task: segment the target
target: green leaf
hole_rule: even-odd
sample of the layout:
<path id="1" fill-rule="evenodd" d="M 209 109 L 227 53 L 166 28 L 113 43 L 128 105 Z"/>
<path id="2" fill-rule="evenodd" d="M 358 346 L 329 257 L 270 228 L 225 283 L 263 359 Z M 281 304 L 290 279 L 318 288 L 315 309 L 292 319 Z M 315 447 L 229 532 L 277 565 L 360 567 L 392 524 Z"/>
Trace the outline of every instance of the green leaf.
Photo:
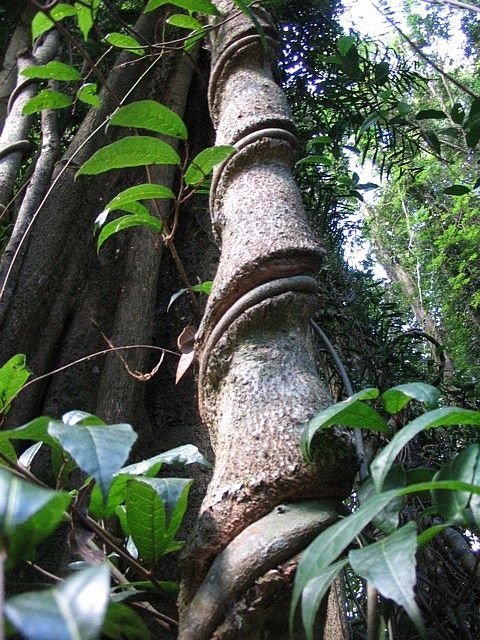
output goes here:
<path id="1" fill-rule="evenodd" d="M 480 502 L 478 496 L 465 491 L 432 491 L 432 497 L 435 506 L 444 518 L 457 524 L 468 525 L 468 521 L 464 510 L 470 505 L 475 519 L 478 525 L 480 518 Z M 434 480 L 456 480 L 472 484 L 480 485 L 480 444 L 473 444 L 460 452 L 452 461 L 443 465 L 434 477 Z"/>
<path id="2" fill-rule="evenodd" d="M 10 407 L 10 403 L 23 387 L 31 375 L 31 372 L 26 365 L 26 356 L 22 354 L 16 354 L 7 361 L 0 369 L 0 413 L 6 414 Z"/>
<path id="3" fill-rule="evenodd" d="M 372 519 L 372 524 L 387 535 L 398 529 L 400 512 L 403 506 L 404 500 L 402 496 L 398 496 L 391 501 L 379 514 Z M 385 480 L 384 485 L 384 490 L 396 489 L 406 486 L 406 474 L 401 466 L 397 465 L 392 467 Z M 362 484 L 359 490 L 358 495 L 360 504 L 364 503 L 376 493 L 374 485 L 370 475 Z"/>
<path id="4" fill-rule="evenodd" d="M 203 32 L 204 28 L 201 22 L 191 16 L 184 14 L 173 14 L 167 18 L 166 22 L 170 25 L 195 31 Z"/>
<path id="5" fill-rule="evenodd" d="M 413 107 L 409 104 L 398 100 L 397 105 L 397 109 L 400 116 L 404 116 L 411 112 Z"/>
<path id="6" fill-rule="evenodd" d="M 224 145 L 207 148 L 199 153 L 192 161 L 187 169 L 184 176 L 184 180 L 187 185 L 191 186 L 199 184 L 204 181 L 205 177 L 213 170 L 214 166 L 224 161 L 233 155 L 236 151 L 235 147 Z"/>
<path id="7" fill-rule="evenodd" d="M 367 546 L 361 549 L 349 551 L 349 558 L 352 569 L 359 575 L 370 582 L 385 598 L 393 600 L 396 604 L 404 608 L 418 631 L 424 636 L 425 630 L 420 611 L 415 601 L 414 587 L 416 582 L 416 562 L 415 557 L 417 545 L 416 527 L 414 523 L 410 522 L 402 528 L 376 543 Z"/>
<path id="8" fill-rule="evenodd" d="M 302 592 L 301 609 L 302 607 L 302 619 L 307 638 L 307 640 L 314 640 L 314 623 L 319 607 L 331 584 L 335 579 L 339 572 L 348 564 L 348 560 L 344 559 L 333 564 L 321 572 L 313 579 L 307 583 Z"/>
<path id="9" fill-rule="evenodd" d="M 97 252 L 98 252 L 107 239 L 120 231 L 139 226 L 151 229 L 153 231 L 158 233 L 162 232 L 163 224 L 161 220 L 149 214 L 128 214 L 130 215 L 123 216 L 104 225 L 97 239 Z"/>
<path id="10" fill-rule="evenodd" d="M 156 475 L 159 471 L 162 464 L 175 465 L 179 465 L 199 464 L 207 468 L 211 468 L 210 464 L 202 455 L 194 445 L 188 444 L 173 449 L 137 463 L 122 468 L 115 475 L 111 486 L 106 504 L 104 504 L 98 487 L 94 487 L 92 493 L 90 503 L 90 512 L 96 517 L 103 518 L 107 518 L 112 516 L 118 506 L 124 502 L 125 498 L 125 490 L 127 482 L 131 477 L 147 475 L 148 476 Z"/>
<path id="11" fill-rule="evenodd" d="M 390 69 L 390 66 L 388 62 L 384 61 L 377 64 L 375 64 L 374 68 L 375 82 L 381 86 L 387 83 Z"/>
<path id="12" fill-rule="evenodd" d="M 45 13 L 42 11 L 37 12 L 32 20 L 31 28 L 32 30 L 32 40 L 33 42 L 41 35 L 52 28 L 54 25 L 54 21 L 58 22 L 67 17 L 74 16 L 76 15 L 76 10 L 70 5 L 63 3 L 59 3 L 50 9 L 49 14 L 51 18 Z"/>
<path id="13" fill-rule="evenodd" d="M 61 81 L 75 81 L 81 79 L 81 75 L 78 70 L 70 65 L 57 61 L 51 61 L 44 65 L 32 66 L 25 69 L 20 73 L 28 78 L 41 79 L 49 79 Z"/>
<path id="14" fill-rule="evenodd" d="M 62 448 L 70 454 L 80 468 L 95 479 L 105 500 L 114 474 L 119 470 L 126 460 L 137 437 L 131 426 L 127 424 L 103 425 L 98 426 L 77 424 L 71 425 L 58 421 L 51 421 L 48 427 L 49 434 L 60 442 Z"/>
<path id="15" fill-rule="evenodd" d="M 336 45 L 339 52 L 341 56 L 345 56 L 349 51 L 355 43 L 355 38 L 352 36 L 341 36 L 337 41 Z"/>
<path id="16" fill-rule="evenodd" d="M 22 110 L 22 115 L 30 115 L 41 111 L 45 109 L 61 109 L 69 106 L 72 102 L 72 98 L 63 93 L 49 89 L 43 89 L 38 94 L 27 101 Z"/>
<path id="17" fill-rule="evenodd" d="M 383 406 L 388 413 L 393 414 L 400 412 L 404 407 L 408 405 L 411 400 L 416 400 L 424 404 L 429 408 L 436 407 L 441 396 L 440 390 L 428 384 L 420 382 L 404 384 L 398 385 L 384 392 L 381 397 Z"/>
<path id="18" fill-rule="evenodd" d="M 77 98 L 81 101 L 87 104 L 95 107 L 99 107 L 101 103 L 100 95 L 99 97 L 98 93 L 98 89 L 96 83 L 85 83 L 78 89 L 77 94 Z"/>
<path id="19" fill-rule="evenodd" d="M 144 478 L 142 479 L 130 479 L 127 484 L 125 496 L 126 500 L 127 521 L 131 536 L 143 560 L 151 567 L 158 563 L 162 555 L 180 549 L 184 544 L 173 540 L 186 510 L 188 491 L 192 481 L 180 478 Z"/>
<path id="20" fill-rule="evenodd" d="M 187 130 L 181 118 L 174 112 L 163 104 L 153 100 L 144 100 L 134 102 L 119 108 L 110 119 L 110 124 L 127 127 L 133 127 L 145 129 L 186 140 L 188 136 Z"/>
<path id="21" fill-rule="evenodd" d="M 118 32 L 111 32 L 105 36 L 104 41 L 113 46 L 118 48 L 127 50 L 136 55 L 141 56 L 145 55 L 145 50 L 141 45 L 134 37 Z"/>
<path id="22" fill-rule="evenodd" d="M 8 556 L 7 568 L 14 566 L 18 561 L 30 558 L 39 542 L 50 535 L 61 521 L 71 499 L 67 494 L 35 486 L 15 476 L 8 470 L 0 468 L 0 535 L 8 540 L 7 546 Z"/>
<path id="23" fill-rule="evenodd" d="M 12 430 L 0 430 L 0 441 L 9 440 L 27 440 L 37 442 L 43 442 L 54 448 L 59 448 L 58 443 L 49 435 L 47 430 L 50 419 L 51 418 L 44 416 L 37 418 L 30 422 L 22 426 Z"/>
<path id="24" fill-rule="evenodd" d="M 77 13 L 77 22 L 80 30 L 85 41 L 87 40 L 97 12 L 100 4 L 100 0 L 82 0 L 82 2 L 75 2 L 74 6 Z"/>
<path id="25" fill-rule="evenodd" d="M 96 175 L 106 171 L 128 167 L 156 164 L 160 165 L 171 164 L 176 165 L 180 164 L 180 158 L 173 148 L 161 140 L 148 136 L 127 136 L 100 149 L 82 165 L 76 175 Z"/>
<path id="26" fill-rule="evenodd" d="M 431 130 L 428 130 L 424 132 L 423 136 L 426 142 L 437 155 L 441 155 L 441 145 L 438 137 L 435 132 Z"/>
<path id="27" fill-rule="evenodd" d="M 397 496 L 397 490 L 392 490 L 372 497 L 359 508 L 356 512 L 340 520 L 323 531 L 307 548 L 302 554 L 295 577 L 291 602 L 290 621 L 292 625 L 294 616 L 302 591 L 310 581 L 323 574 L 328 568 L 372 520 L 380 512 L 387 506 L 389 502 Z"/>
<path id="28" fill-rule="evenodd" d="M 149 12 L 154 10 L 157 8 L 166 4 L 171 4 L 189 11 L 202 13 L 208 15 L 220 15 L 220 13 L 213 3 L 208 0 L 149 0 L 144 11 Z"/>
<path id="29" fill-rule="evenodd" d="M 150 632 L 140 616 L 128 606 L 120 602 L 114 602 L 110 601 L 108 607 L 107 612 L 102 629 L 102 636 L 114 640 L 149 640 L 151 636 Z"/>
<path id="30" fill-rule="evenodd" d="M 107 608 L 109 593 L 109 571 L 105 564 L 83 570 L 69 577 L 59 586 L 48 590 L 22 594 L 8 599 L 5 605 L 6 616 L 26 640 L 96 640 L 100 637 L 100 631 Z"/>
<path id="31" fill-rule="evenodd" d="M 441 110 L 433 109 L 426 109 L 418 111 L 415 117 L 416 120 L 435 119 L 446 119 L 447 115 Z"/>
<path id="32" fill-rule="evenodd" d="M 480 425 L 480 412 L 464 409 L 457 407 L 446 407 L 429 412 L 418 417 L 398 431 L 388 445 L 381 451 L 377 455 L 371 464 L 371 474 L 375 484 L 377 491 L 381 491 L 385 477 L 392 466 L 398 454 L 405 445 L 421 431 L 436 427 L 444 426 L 467 425 Z"/>
<path id="33" fill-rule="evenodd" d="M 455 124 L 462 125 L 465 117 L 465 112 L 463 107 L 461 103 L 457 102 L 453 104 L 450 114 L 451 119 Z"/>
<path id="34" fill-rule="evenodd" d="M 213 284 L 213 281 L 206 281 L 193 286 L 189 289 L 194 292 L 198 292 L 203 293 L 209 295 L 211 292 Z M 167 313 L 172 305 L 178 298 L 190 290 L 187 288 L 183 288 L 178 291 L 172 295 L 167 306 Z"/>
<path id="35" fill-rule="evenodd" d="M 455 184 L 457 185 L 452 185 L 444 189 L 443 192 L 445 195 L 460 196 L 465 195 L 471 191 L 470 187 L 469 187 L 465 185 Z"/>
<path id="36" fill-rule="evenodd" d="M 378 397 L 378 389 L 366 389 L 341 402 L 326 408 L 320 412 L 308 422 L 305 429 L 302 434 L 300 445 L 302 452 L 308 461 L 314 461 L 314 452 L 312 449 L 312 443 L 317 432 L 335 425 L 357 428 L 363 428 L 384 433 L 388 433 L 388 428 L 384 419 L 372 408 L 361 400 Z"/>
<path id="37" fill-rule="evenodd" d="M 170 199 L 174 199 L 175 197 L 174 193 L 169 188 L 162 185 L 145 183 L 133 186 L 126 189 L 121 192 L 110 201 L 109 201 L 103 210 L 110 211 L 120 209 L 126 204 L 139 201 L 139 200 Z"/>
<path id="38" fill-rule="evenodd" d="M 477 120 L 476 123 L 469 128 L 465 135 L 466 143 L 469 148 L 473 148 L 477 145 L 480 140 L 480 120 Z"/>

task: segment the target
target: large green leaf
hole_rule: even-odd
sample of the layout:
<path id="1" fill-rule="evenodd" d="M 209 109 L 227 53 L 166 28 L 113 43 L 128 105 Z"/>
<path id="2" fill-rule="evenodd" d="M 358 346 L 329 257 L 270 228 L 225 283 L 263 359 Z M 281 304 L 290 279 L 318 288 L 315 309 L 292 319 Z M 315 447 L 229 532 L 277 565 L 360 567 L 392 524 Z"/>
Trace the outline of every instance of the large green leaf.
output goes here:
<path id="1" fill-rule="evenodd" d="M 404 384 L 398 385 L 384 392 L 381 397 L 383 405 L 386 411 L 391 414 L 397 413 L 403 409 L 413 399 L 418 401 L 424 404 L 428 407 L 434 407 L 438 404 L 441 394 L 437 388 L 425 383 L 418 382 Z"/>
<path id="2" fill-rule="evenodd" d="M 447 115 L 441 110 L 433 109 L 426 109 L 418 111 L 415 117 L 416 120 L 435 119 L 446 119 Z"/>
<path id="3" fill-rule="evenodd" d="M 171 164 L 176 165 L 180 164 L 180 158 L 174 149 L 168 144 L 161 140 L 148 136 L 127 136 L 100 149 L 82 165 L 76 175 L 96 175 L 114 169 L 146 165 L 166 165 Z"/>
<path id="4" fill-rule="evenodd" d="M 96 83 L 85 83 L 78 89 L 77 94 L 77 99 L 91 106 L 98 107 L 100 106 L 101 102 L 100 96 L 98 94 L 98 89 Z"/>
<path id="5" fill-rule="evenodd" d="M 27 381 L 31 375 L 31 372 L 26 365 L 26 357 L 22 354 L 16 354 L 7 361 L 0 369 L 0 414 L 8 411 L 11 402 Z"/>
<path id="6" fill-rule="evenodd" d="M 303 590 L 301 603 L 303 624 L 307 636 L 307 640 L 314 640 L 313 632 L 315 619 L 320 605 L 330 586 L 340 571 L 348 564 L 348 560 L 344 559 L 333 564 L 318 574 L 315 578 L 308 582 Z"/>
<path id="7" fill-rule="evenodd" d="M 207 468 L 211 468 L 210 463 L 205 459 L 196 446 L 188 444 L 173 449 L 137 463 L 121 468 L 115 475 L 111 485 L 106 505 L 104 503 L 98 487 L 94 487 L 92 493 L 89 507 L 90 511 L 95 517 L 104 518 L 110 517 L 114 514 L 117 507 L 125 501 L 125 490 L 127 482 L 130 478 L 137 476 L 154 476 L 158 474 L 162 464 L 175 465 L 180 465 L 199 464 Z"/>
<path id="8" fill-rule="evenodd" d="M 162 232 L 163 224 L 161 220 L 149 214 L 130 214 L 119 218 L 110 222 L 103 227 L 97 239 L 97 251 L 99 251 L 101 247 L 107 239 L 118 232 L 129 228 L 141 226 L 152 230 L 158 233 Z"/>
<path id="9" fill-rule="evenodd" d="M 104 210 L 111 211 L 117 209 L 121 209 L 123 205 L 141 200 L 158 199 L 174 199 L 175 197 L 174 193 L 168 187 L 161 185 L 146 183 L 130 187 L 122 191 L 105 205 Z"/>
<path id="10" fill-rule="evenodd" d="M 177 478 L 143 478 L 141 479 L 130 479 L 127 484 L 125 498 L 128 527 L 134 543 L 140 555 L 149 566 L 153 566 L 158 563 L 162 555 L 181 548 L 184 544 L 173 540 L 186 510 L 188 493 L 192 480 Z"/>
<path id="11" fill-rule="evenodd" d="M 370 470 L 377 491 L 381 491 L 383 484 L 385 478 L 402 448 L 412 440 L 421 431 L 436 427 L 462 425 L 480 425 L 480 412 L 464 409 L 457 407 L 446 407 L 431 411 L 418 417 L 397 432 L 391 441 L 375 458 L 371 464 Z"/>
<path id="12" fill-rule="evenodd" d="M 143 56 L 145 54 L 145 50 L 138 41 L 133 37 L 129 35 L 118 32 L 111 32 L 105 36 L 104 40 L 109 44 L 113 46 L 118 48 L 127 50 L 131 53 L 139 56 Z"/>
<path id="13" fill-rule="evenodd" d="M 350 551 L 348 556 L 352 569 L 359 575 L 370 582 L 385 598 L 390 599 L 405 609 L 418 631 L 423 635 L 425 631 L 419 608 L 415 601 L 414 587 L 416 582 L 416 564 L 415 557 L 417 545 L 416 525 L 412 522 L 379 541 L 360 549 Z"/>
<path id="14" fill-rule="evenodd" d="M 28 593 L 12 597 L 5 603 L 5 612 L 8 619 L 26 640 L 95 640 L 99 638 L 108 603 L 109 593 L 109 571 L 105 564 L 88 568 L 69 577 L 60 586 L 45 591 Z"/>
<path id="15" fill-rule="evenodd" d="M 217 164 L 221 163 L 235 153 L 235 147 L 224 145 L 217 146 L 208 148 L 200 152 L 191 162 L 185 173 L 184 179 L 186 184 L 191 186 L 199 184 L 203 182 Z"/>
<path id="16" fill-rule="evenodd" d="M 446 519 L 459 524 L 468 525 L 468 521 L 464 510 L 470 505 L 477 524 L 480 522 L 479 503 L 478 496 L 465 491 L 432 491 L 432 497 L 435 505 L 442 516 Z M 472 484 L 480 485 L 480 444 L 472 444 L 457 455 L 451 462 L 444 464 L 434 477 L 434 480 L 456 480 Z"/>
<path id="17" fill-rule="evenodd" d="M 78 70 L 70 65 L 57 61 L 51 61 L 44 65 L 30 66 L 20 73 L 28 78 L 41 79 L 49 79 L 61 81 L 75 81 L 81 79 L 81 75 Z"/>
<path id="18" fill-rule="evenodd" d="M 112 640 L 149 640 L 151 636 L 150 632 L 140 616 L 131 608 L 120 602 L 110 602 L 108 606 L 107 612 L 102 629 L 102 637 L 108 638 Z"/>
<path id="19" fill-rule="evenodd" d="M 52 7 L 49 12 L 51 18 L 42 11 L 38 11 L 33 18 L 31 23 L 32 41 L 34 41 L 41 35 L 52 28 L 54 25 L 54 21 L 58 22 L 67 17 L 75 16 L 77 12 L 74 7 L 65 3 L 59 3 Z"/>
<path id="20" fill-rule="evenodd" d="M 82 0 L 82 2 L 75 2 L 74 6 L 77 13 L 77 20 L 79 28 L 83 36 L 84 40 L 87 40 L 97 12 L 100 4 L 100 0 Z"/>
<path id="21" fill-rule="evenodd" d="M 12 430 L 0 430 L 0 441 L 28 440 L 38 442 L 43 442 L 49 445 L 50 447 L 59 448 L 58 444 L 48 433 L 48 426 L 50 418 L 45 416 L 41 416 L 22 426 Z"/>
<path id="22" fill-rule="evenodd" d="M 63 93 L 49 89 L 43 89 L 38 94 L 27 101 L 22 110 L 22 115 L 30 115 L 46 109 L 51 109 L 55 110 L 64 108 L 68 106 L 72 103 L 72 98 Z"/>
<path id="23" fill-rule="evenodd" d="M 314 453 L 312 449 L 312 443 L 317 432 L 335 425 L 339 425 L 356 428 L 363 428 L 380 432 L 388 433 L 388 428 L 384 419 L 372 408 L 363 402 L 363 400 L 378 398 L 378 389 L 365 389 L 343 401 L 335 404 L 322 410 L 308 422 L 301 438 L 300 446 L 303 453 L 308 460 L 314 460 Z"/>
<path id="24" fill-rule="evenodd" d="M 443 189 L 443 193 L 446 195 L 459 196 L 465 195 L 471 192 L 471 190 L 468 186 L 460 184 L 455 184 L 450 186 Z"/>
<path id="25" fill-rule="evenodd" d="M 373 525 L 384 533 L 389 534 L 396 530 L 399 524 L 399 515 L 404 503 L 404 499 L 401 495 L 391 501 L 372 521 Z M 384 482 L 384 490 L 397 489 L 406 486 L 406 473 L 400 465 L 394 465 L 388 474 Z M 369 475 L 359 488 L 358 497 L 360 504 L 364 503 L 376 493 L 372 479 Z"/>
<path id="26" fill-rule="evenodd" d="M 110 124 L 126 127 L 132 127 L 145 129 L 159 133 L 186 140 L 188 136 L 188 132 L 182 119 L 173 111 L 164 105 L 154 100 L 140 100 L 121 107 L 114 113 L 110 119 Z"/>
<path id="27" fill-rule="evenodd" d="M 330 526 L 317 537 L 302 554 L 295 577 L 291 603 L 291 624 L 302 592 L 309 582 L 319 576 L 323 575 L 328 568 L 372 520 L 378 514 L 395 498 L 401 490 L 392 490 L 374 496 L 367 501 L 354 513 Z"/>
<path id="28" fill-rule="evenodd" d="M 89 425 L 79 424 L 73 425 L 58 421 L 51 421 L 48 427 L 49 434 L 58 440 L 64 450 L 68 452 L 82 470 L 95 479 L 105 500 L 114 474 L 119 470 L 126 460 L 137 437 L 130 424 L 100 425 Z"/>
<path id="29" fill-rule="evenodd" d="M 208 15 L 219 15 L 219 11 L 210 0 L 149 0 L 144 11 L 149 12 L 154 10 L 157 8 L 166 4 L 171 4 L 189 11 L 202 13 Z"/>
<path id="30" fill-rule="evenodd" d="M 183 14 L 175 14 L 170 16 L 169 16 L 166 22 L 171 25 L 187 29 L 194 31 L 198 31 L 203 32 L 204 30 L 202 23 L 195 18 L 189 15 Z"/>

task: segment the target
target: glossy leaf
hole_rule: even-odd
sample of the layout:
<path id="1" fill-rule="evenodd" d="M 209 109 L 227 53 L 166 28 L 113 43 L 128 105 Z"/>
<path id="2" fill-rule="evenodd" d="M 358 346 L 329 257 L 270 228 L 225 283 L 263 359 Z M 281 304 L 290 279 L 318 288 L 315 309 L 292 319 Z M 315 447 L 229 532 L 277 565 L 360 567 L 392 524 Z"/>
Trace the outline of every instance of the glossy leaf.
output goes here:
<path id="1" fill-rule="evenodd" d="M 32 41 L 34 41 L 41 35 L 52 28 L 54 25 L 54 21 L 58 22 L 67 17 L 75 16 L 77 12 L 74 7 L 65 3 L 59 3 L 52 7 L 49 12 L 50 17 L 42 11 L 37 12 L 33 18 L 31 23 L 32 37 Z"/>
<path id="2" fill-rule="evenodd" d="M 161 185 L 145 183 L 130 187 L 121 192 L 106 204 L 105 210 L 112 211 L 117 209 L 121 209 L 124 205 L 132 202 L 136 202 L 140 200 L 161 199 L 174 199 L 175 197 L 174 193 L 169 188 Z"/>
<path id="3" fill-rule="evenodd" d="M 302 619 L 307 638 L 307 640 L 314 640 L 314 622 L 320 606 L 331 584 L 335 579 L 339 572 L 348 564 L 348 560 L 344 559 L 337 562 L 331 565 L 310 581 L 306 585 L 302 592 L 301 608 L 302 610 Z"/>
<path id="4" fill-rule="evenodd" d="M 106 565 L 98 565 L 73 574 L 59 586 L 45 591 L 27 593 L 10 598 L 5 605 L 6 616 L 26 640 L 95 640 L 100 637 L 100 633 L 107 608 L 109 593 L 109 571 Z"/>
<path id="5" fill-rule="evenodd" d="M 81 79 L 81 75 L 78 70 L 70 65 L 57 61 L 51 61 L 44 65 L 38 65 L 29 67 L 21 72 L 21 74 L 28 78 L 39 79 L 49 79 L 61 81 L 75 81 Z"/>
<path id="6" fill-rule="evenodd" d="M 166 4 L 171 4 L 189 11 L 202 13 L 208 15 L 219 15 L 219 11 L 210 0 L 149 0 L 144 11 L 149 12 L 154 10 L 157 8 Z"/>
<path id="7" fill-rule="evenodd" d="M 425 383 L 418 382 L 404 384 L 398 385 L 384 392 L 381 397 L 383 406 L 388 413 L 393 414 L 398 413 L 408 405 L 411 400 L 416 400 L 422 403 L 428 407 L 434 407 L 438 404 L 441 394 L 437 388 Z"/>
<path id="8" fill-rule="evenodd" d="M 310 581 L 323 574 L 329 567 L 372 520 L 379 513 L 399 494 L 395 489 L 372 497 L 366 502 L 354 513 L 340 520 L 322 532 L 307 548 L 302 555 L 296 572 L 291 602 L 290 621 L 293 622 L 293 618 L 303 590 Z"/>
<path id="9" fill-rule="evenodd" d="M 466 185 L 456 184 L 457 185 L 452 185 L 444 189 L 443 192 L 445 195 L 460 196 L 470 193 L 471 189 L 467 186 Z"/>
<path id="10" fill-rule="evenodd" d="M 11 402 L 31 376 L 31 372 L 26 365 L 26 357 L 22 354 L 16 354 L 9 359 L 0 369 L 0 414 L 8 411 Z"/>
<path id="11" fill-rule="evenodd" d="M 143 100 L 134 102 L 119 108 L 110 119 L 110 124 L 126 127 L 142 128 L 159 133 L 186 140 L 188 136 L 188 132 L 180 116 L 164 105 L 154 100 Z"/>
<path id="12" fill-rule="evenodd" d="M 146 165 L 159 165 L 170 164 L 177 165 L 181 162 L 179 156 L 171 146 L 161 140 L 148 136 L 127 136 L 100 149 L 82 165 L 76 175 L 96 175 L 114 169 Z"/>
<path id="13" fill-rule="evenodd" d="M 187 185 L 192 186 L 199 184 L 204 181 L 205 177 L 213 170 L 214 166 L 224 161 L 235 153 L 236 149 L 233 146 L 221 145 L 220 146 L 212 147 L 206 149 L 201 152 L 193 159 L 185 173 L 184 180 Z"/>
<path id="14" fill-rule="evenodd" d="M 72 103 L 72 98 L 63 93 L 49 89 L 43 89 L 38 94 L 27 101 L 22 110 L 22 115 L 30 115 L 41 111 L 45 109 L 51 109 L 55 110 L 67 107 Z"/>
<path id="15" fill-rule="evenodd" d="M 371 464 L 371 474 L 377 491 L 381 491 L 383 484 L 385 478 L 402 448 L 412 440 L 421 431 L 436 427 L 444 426 L 467 425 L 480 425 L 480 412 L 464 409 L 457 407 L 447 407 L 428 412 L 418 417 L 398 431 L 388 445 L 381 451 L 377 455 Z"/>
<path id="16" fill-rule="evenodd" d="M 87 40 L 97 12 L 100 4 L 100 0 L 82 0 L 82 2 L 75 2 L 74 6 L 77 13 L 77 20 L 79 28 L 85 41 Z"/>
<path id="17" fill-rule="evenodd" d="M 465 516 L 465 509 L 470 505 L 477 524 L 480 520 L 479 497 L 465 491 L 433 491 L 432 496 L 434 504 L 442 516 L 447 520 L 467 526 L 468 522 Z M 457 455 L 451 462 L 444 464 L 434 477 L 434 480 L 456 480 L 472 484 L 480 485 L 480 444 L 472 444 Z"/>
<path id="18" fill-rule="evenodd" d="M 38 442 L 38 441 L 46 443 L 51 447 L 58 447 L 58 443 L 48 433 L 48 425 L 51 418 L 43 416 L 37 418 L 30 422 L 22 426 L 12 430 L 0 430 L 0 441 L 9 440 L 28 440 Z"/>
<path id="19" fill-rule="evenodd" d="M 184 14 L 176 14 L 169 16 L 166 21 L 170 25 L 195 31 L 203 32 L 204 28 L 201 22 L 191 16 Z"/>
<path id="20" fill-rule="evenodd" d="M 139 56 L 143 56 L 145 54 L 145 50 L 135 38 L 129 35 L 117 32 L 111 32 L 105 36 L 104 41 L 113 46 L 118 48 L 127 50 L 131 53 Z"/>
<path id="21" fill-rule="evenodd" d="M 184 544 L 173 540 L 186 510 L 188 491 L 192 481 L 180 478 L 144 478 L 128 480 L 125 496 L 128 527 L 132 538 L 140 555 L 149 566 L 155 566 L 163 555 L 180 549 Z"/>
<path id="22" fill-rule="evenodd" d="M 425 631 L 419 608 L 415 601 L 414 587 L 416 582 L 416 562 L 415 557 L 417 545 L 416 525 L 411 522 L 382 540 L 360 549 L 350 551 L 348 556 L 352 569 L 359 575 L 370 582 L 385 598 L 393 600 L 397 605 L 403 607 L 419 632 L 423 635 Z"/>
<path id="23" fill-rule="evenodd" d="M 151 636 L 150 632 L 140 616 L 130 607 L 120 602 L 115 602 L 111 601 L 108 606 L 106 615 L 102 629 L 102 637 L 114 640 L 149 640 Z"/>
<path id="24" fill-rule="evenodd" d="M 105 501 L 113 476 L 119 470 L 126 460 L 137 437 L 130 425 L 124 424 L 94 426 L 90 425 L 69 425 L 59 421 L 51 421 L 48 428 L 49 434 L 58 440 L 64 450 L 70 454 L 77 464 L 84 472 L 93 477 L 98 484 Z"/>
<path id="25" fill-rule="evenodd" d="M 85 83 L 78 89 L 77 94 L 77 99 L 84 103 L 95 107 L 99 107 L 101 103 L 100 95 L 99 97 L 98 93 L 98 89 L 96 83 Z"/>
<path id="26" fill-rule="evenodd" d="M 387 433 L 388 428 L 384 419 L 371 407 L 363 402 L 362 400 L 378 397 L 378 389 L 366 389 L 341 402 L 335 404 L 321 411 L 307 423 L 306 427 L 302 435 L 300 445 L 302 451 L 307 460 L 314 460 L 314 454 L 312 447 L 312 443 L 317 432 L 335 425 L 357 428 L 363 428 L 375 431 Z"/>
<path id="27" fill-rule="evenodd" d="M 435 119 L 446 119 L 447 115 L 443 111 L 435 109 L 426 109 L 418 111 L 415 117 L 416 120 Z"/>
<path id="28" fill-rule="evenodd" d="M 149 214 L 128 214 L 130 215 L 123 216 L 104 225 L 97 239 L 97 252 L 105 242 L 109 238 L 120 231 L 139 226 L 151 229 L 153 231 L 158 233 L 162 232 L 163 224 L 161 220 Z"/>

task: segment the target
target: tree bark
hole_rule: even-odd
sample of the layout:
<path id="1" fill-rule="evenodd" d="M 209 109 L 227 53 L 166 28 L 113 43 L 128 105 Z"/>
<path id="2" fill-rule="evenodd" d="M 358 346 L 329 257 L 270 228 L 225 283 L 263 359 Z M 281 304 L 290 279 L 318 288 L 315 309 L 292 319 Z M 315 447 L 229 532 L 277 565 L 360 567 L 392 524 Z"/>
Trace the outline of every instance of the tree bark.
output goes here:
<path id="1" fill-rule="evenodd" d="M 299 449 L 299 439 L 305 423 L 332 400 L 318 376 L 309 342 L 309 321 L 315 307 L 318 287 L 310 274 L 318 269 L 323 252 L 308 226 L 301 198 L 290 172 L 296 149 L 295 129 L 286 101 L 271 74 L 272 25 L 265 9 L 254 10 L 265 35 L 263 41 L 251 19 L 233 9 L 233 3 L 222 0 L 216 3 L 223 15 L 231 18 L 227 24 L 211 31 L 212 69 L 209 92 L 211 114 L 217 133 L 217 144 L 233 144 L 238 152 L 217 171 L 212 182 L 211 211 L 213 224 L 222 245 L 220 263 L 197 340 L 200 413 L 209 430 L 216 455 L 213 477 L 204 500 L 196 529 L 187 547 L 182 588 L 180 639 L 243 638 L 249 615 L 245 600 L 245 589 L 256 587 L 256 628 L 247 638 L 288 637 L 286 619 L 270 635 L 268 616 L 259 624 L 258 612 L 270 605 L 269 581 L 261 573 L 287 566 L 280 591 L 289 591 L 296 555 L 319 531 L 336 518 L 333 503 L 317 503 L 299 533 L 295 517 L 289 515 L 299 508 L 308 510 L 311 498 L 342 498 L 349 492 L 355 468 L 349 437 L 336 431 L 323 436 L 315 467 L 305 464 Z M 279 532 L 283 553 L 258 571 L 249 566 L 229 570 L 227 583 L 218 584 L 224 568 L 235 558 L 235 549 L 268 548 L 270 527 Z M 283 526 L 274 524 L 281 510 Z M 225 602 L 237 602 L 226 611 Z M 223 598 L 212 595 L 221 590 Z"/>

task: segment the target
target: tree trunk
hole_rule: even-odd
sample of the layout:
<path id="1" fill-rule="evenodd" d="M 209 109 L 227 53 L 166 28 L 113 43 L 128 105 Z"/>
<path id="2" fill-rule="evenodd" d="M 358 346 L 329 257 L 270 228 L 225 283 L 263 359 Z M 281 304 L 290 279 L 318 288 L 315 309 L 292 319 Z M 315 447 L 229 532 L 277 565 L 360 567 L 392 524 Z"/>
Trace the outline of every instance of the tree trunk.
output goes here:
<path id="1" fill-rule="evenodd" d="M 322 529 L 336 518 L 334 498 L 342 498 L 349 492 L 355 469 L 349 438 L 337 432 L 323 436 L 315 468 L 304 463 L 299 448 L 300 435 L 307 420 L 332 401 L 316 372 L 308 337 L 309 321 L 316 304 L 317 284 L 309 274 L 317 270 L 323 252 L 307 225 L 301 198 L 290 174 L 296 151 L 295 130 L 286 101 L 271 75 L 272 26 L 266 11 L 255 9 L 265 37 L 263 41 L 251 19 L 234 10 L 232 2 L 218 1 L 217 7 L 231 18 L 225 26 L 211 31 L 212 68 L 209 92 L 211 115 L 217 131 L 217 144 L 234 144 L 238 152 L 214 174 L 211 195 L 211 219 L 222 246 L 220 263 L 197 340 L 200 413 L 210 432 L 216 455 L 213 477 L 202 505 L 198 525 L 187 547 L 181 601 L 180 640 L 206 640 L 210 638 L 288 638 L 287 619 L 275 608 L 276 625 L 267 614 L 275 597 L 280 600 L 290 589 L 296 554 Z M 254 611 L 249 605 L 252 589 L 256 595 Z"/>

